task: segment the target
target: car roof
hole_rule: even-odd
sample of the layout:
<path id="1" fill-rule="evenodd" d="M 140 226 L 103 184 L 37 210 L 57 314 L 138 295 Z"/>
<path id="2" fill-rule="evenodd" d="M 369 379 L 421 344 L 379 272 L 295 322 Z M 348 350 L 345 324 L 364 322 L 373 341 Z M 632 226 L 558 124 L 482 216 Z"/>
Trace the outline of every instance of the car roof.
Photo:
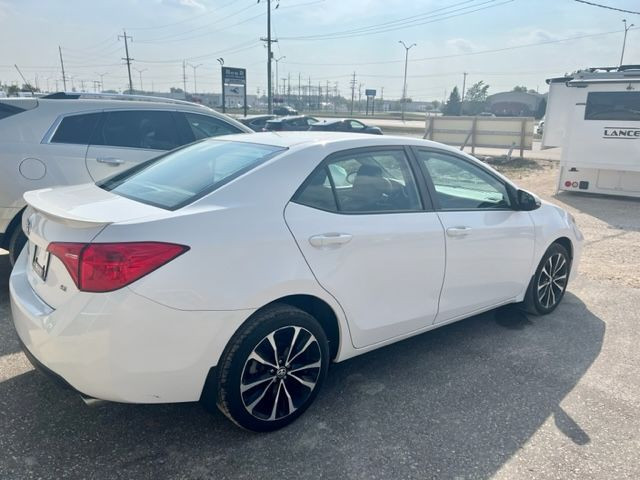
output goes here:
<path id="1" fill-rule="evenodd" d="M 267 122 L 272 123 L 287 121 L 304 118 L 315 118 L 305 115 L 293 115 L 291 116 L 287 116 L 279 117 L 272 119 Z"/>
<path id="2" fill-rule="evenodd" d="M 213 140 L 235 141 L 267 145 L 286 148 L 297 146 L 304 146 L 349 143 L 356 141 L 363 147 L 411 145 L 436 148 L 459 153 L 459 149 L 435 142 L 411 137 L 387 135 L 382 136 L 370 135 L 363 135 L 359 133 L 332 132 L 322 131 L 286 131 L 284 132 L 257 132 L 249 135 L 239 134 L 215 137 Z"/>

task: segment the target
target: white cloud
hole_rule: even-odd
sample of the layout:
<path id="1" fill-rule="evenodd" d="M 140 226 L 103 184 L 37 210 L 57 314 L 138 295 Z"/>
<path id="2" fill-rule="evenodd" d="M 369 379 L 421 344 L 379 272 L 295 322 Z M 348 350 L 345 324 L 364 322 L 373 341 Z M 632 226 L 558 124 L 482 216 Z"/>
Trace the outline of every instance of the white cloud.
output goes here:
<path id="1" fill-rule="evenodd" d="M 454 48 L 457 52 L 464 53 L 469 53 L 475 50 L 474 45 L 470 41 L 460 38 L 455 39 L 447 40 L 447 45 L 452 48 Z"/>
<path id="2" fill-rule="evenodd" d="M 205 6 L 197 0 L 160 0 L 160 3 L 167 6 L 193 10 L 205 10 Z"/>

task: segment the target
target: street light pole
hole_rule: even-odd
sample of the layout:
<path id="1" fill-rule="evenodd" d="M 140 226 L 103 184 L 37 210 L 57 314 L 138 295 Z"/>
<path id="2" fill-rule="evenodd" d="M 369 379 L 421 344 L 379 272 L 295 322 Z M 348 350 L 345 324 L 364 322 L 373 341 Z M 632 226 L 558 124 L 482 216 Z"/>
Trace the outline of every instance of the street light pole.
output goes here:
<path id="1" fill-rule="evenodd" d="M 148 70 L 147 68 L 143 69 L 133 68 L 139 73 L 140 83 L 140 91 L 142 92 L 143 90 L 142 73 Z"/>
<path id="2" fill-rule="evenodd" d="M 276 66 L 276 70 L 275 75 L 276 83 L 275 94 L 278 95 L 279 91 L 278 85 L 279 73 L 278 67 L 279 61 L 285 58 L 286 58 L 286 56 L 282 56 L 278 58 L 274 58 L 274 59 Z"/>
<path id="3" fill-rule="evenodd" d="M 405 119 L 406 91 L 407 83 L 408 54 L 410 49 L 418 44 L 414 43 L 408 46 L 403 42 L 405 41 L 400 40 L 399 43 L 401 43 L 405 49 L 405 58 L 404 75 L 403 92 L 401 102 L 402 121 L 406 120 Z"/>
<path id="4" fill-rule="evenodd" d="M 625 50 L 627 36 L 628 30 L 635 26 L 634 24 L 631 24 L 627 26 L 627 22 L 626 19 L 623 19 L 624 27 L 624 34 L 623 43 L 620 61 L 620 66 L 624 65 L 623 64 L 623 61 Z"/>
<path id="5" fill-rule="evenodd" d="M 188 63 L 189 66 L 193 68 L 194 74 L 194 94 L 197 94 L 197 89 L 196 70 L 197 68 L 203 65 L 202 63 L 197 65 L 194 65 L 190 63 Z"/>

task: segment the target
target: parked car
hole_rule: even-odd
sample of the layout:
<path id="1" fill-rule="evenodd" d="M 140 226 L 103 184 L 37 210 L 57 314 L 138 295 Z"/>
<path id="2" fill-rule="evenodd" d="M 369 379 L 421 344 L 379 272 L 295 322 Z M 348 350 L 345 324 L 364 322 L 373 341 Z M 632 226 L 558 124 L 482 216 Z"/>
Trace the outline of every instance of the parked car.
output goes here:
<path id="1" fill-rule="evenodd" d="M 85 396 L 118 402 L 153 403 L 200 401 L 209 409 L 218 408 L 240 426 L 257 431 L 275 430 L 291 422 L 311 405 L 327 374 L 328 365 L 505 304 L 517 303 L 534 314 L 548 314 L 557 307 L 579 260 L 583 238 L 571 214 L 528 193 L 486 165 L 455 148 L 420 139 L 317 132 L 290 132 L 227 136 L 192 144 L 97 183 L 27 192 L 23 225 L 29 239 L 10 276 L 11 309 L 17 334 L 35 365 L 55 374 Z"/>
<path id="2" fill-rule="evenodd" d="M 383 133 L 380 127 L 374 126 L 369 126 L 355 119 L 333 119 L 312 124 L 310 130 L 315 131 L 331 131 L 342 132 L 361 133 L 382 135 Z"/>
<path id="3" fill-rule="evenodd" d="M 20 218 L 25 206 L 23 195 L 25 191 L 57 185 L 68 185 L 103 179 L 177 147 L 203 138 L 233 133 L 252 132 L 249 128 L 230 118 L 201 105 L 161 98 L 124 95 L 97 95 L 56 93 L 42 98 L 2 99 L 0 105 L 0 247 L 8 250 L 13 264 L 26 239 L 20 228 Z"/>
<path id="4" fill-rule="evenodd" d="M 275 118 L 275 115 L 258 115 L 254 116 L 237 119 L 246 126 L 250 128 L 254 131 L 263 131 L 265 127 L 267 121 Z"/>
<path id="5" fill-rule="evenodd" d="M 292 107 L 285 105 L 277 107 L 273 107 L 273 112 L 275 115 L 282 116 L 287 116 L 298 115 L 298 111 L 296 110 Z"/>
<path id="6" fill-rule="evenodd" d="M 545 120 L 543 119 L 539 121 L 536 127 L 536 132 L 538 135 L 542 135 L 544 132 L 544 128 Z"/>
<path id="7" fill-rule="evenodd" d="M 318 122 L 317 118 L 302 115 L 301 116 L 279 117 L 267 121 L 265 127 L 264 131 L 305 131 L 309 130 L 310 126 Z"/>

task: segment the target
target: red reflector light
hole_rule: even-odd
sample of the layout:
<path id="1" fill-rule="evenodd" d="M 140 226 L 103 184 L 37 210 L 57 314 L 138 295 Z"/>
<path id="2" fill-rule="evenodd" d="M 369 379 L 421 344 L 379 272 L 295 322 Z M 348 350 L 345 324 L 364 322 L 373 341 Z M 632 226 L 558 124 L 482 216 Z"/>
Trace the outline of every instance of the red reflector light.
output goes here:
<path id="1" fill-rule="evenodd" d="M 156 242 L 100 243 L 83 244 L 77 243 L 53 242 L 49 245 L 48 251 L 62 261 L 76 284 L 79 290 L 89 292 L 107 292 L 119 289 L 137 280 L 167 263 L 188 250 L 189 247 L 175 244 Z"/>
<path id="2" fill-rule="evenodd" d="M 571 187 L 572 183 L 571 181 L 565 181 L 564 185 L 566 186 L 564 187 Z"/>

